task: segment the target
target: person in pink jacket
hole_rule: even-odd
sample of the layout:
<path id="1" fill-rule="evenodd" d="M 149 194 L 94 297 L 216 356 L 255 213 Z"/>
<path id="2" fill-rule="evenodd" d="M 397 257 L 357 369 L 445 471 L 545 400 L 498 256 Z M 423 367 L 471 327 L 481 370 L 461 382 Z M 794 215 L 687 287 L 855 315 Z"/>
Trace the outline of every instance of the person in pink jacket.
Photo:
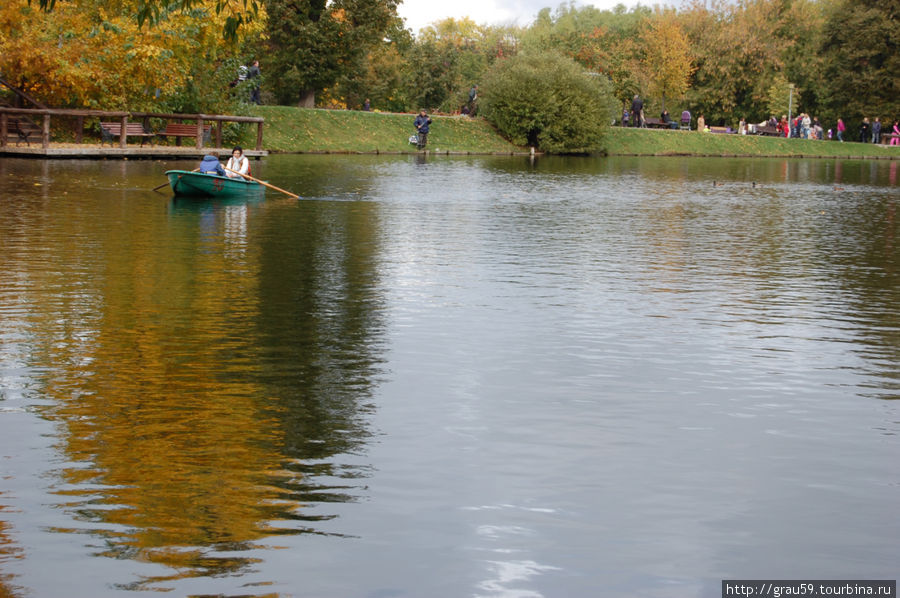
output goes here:
<path id="1" fill-rule="evenodd" d="M 900 121 L 895 120 L 893 126 L 893 135 L 890 144 L 892 146 L 896 145 L 900 145 Z"/>
<path id="2" fill-rule="evenodd" d="M 846 126 L 840 117 L 837 122 L 837 138 L 840 142 L 844 142 L 843 135 L 844 131 L 846 130 Z"/>

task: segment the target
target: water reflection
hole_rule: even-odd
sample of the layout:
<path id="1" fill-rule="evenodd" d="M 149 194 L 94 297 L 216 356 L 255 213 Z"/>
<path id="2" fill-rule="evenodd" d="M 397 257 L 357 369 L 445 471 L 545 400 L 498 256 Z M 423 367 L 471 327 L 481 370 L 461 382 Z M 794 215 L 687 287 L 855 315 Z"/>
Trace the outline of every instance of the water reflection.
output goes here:
<path id="1" fill-rule="evenodd" d="M 16 577 L 12 574 L 2 572 L 12 568 L 8 566 L 12 560 L 16 559 L 21 560 L 25 555 L 23 550 L 13 542 L 9 533 L 9 527 L 8 522 L 4 521 L 3 514 L 11 508 L 5 504 L 4 493 L 0 491 L 0 597 L 7 598 L 15 598 L 25 594 L 24 589 L 16 585 Z"/>
<path id="2" fill-rule="evenodd" d="M 703 595 L 722 577 L 764 577 L 822 570 L 874 577 L 890 569 L 897 539 L 893 451 L 898 430 L 895 403 L 898 393 L 896 201 L 891 164 L 848 161 L 510 158 L 273 156 L 259 168 L 275 185 L 300 192 L 305 200 L 185 201 L 150 193 L 162 170 L 182 165 L 0 162 L 0 434 L 8 439 L 0 474 L 0 592 L 53 596 L 73 579 L 87 584 L 84 594 L 109 597 L 144 589 L 190 595 L 301 595 L 570 596 Z"/>
<path id="3" fill-rule="evenodd" d="M 355 500 L 368 467 L 353 458 L 364 453 L 370 389 L 375 382 L 378 322 L 371 257 L 376 250 L 366 205 L 346 209 L 344 220 L 301 217 L 289 246 L 265 236 L 287 223 L 277 212 L 279 204 L 171 202 L 168 219 L 148 218 L 146 207 L 131 203 L 116 208 L 117 192 L 100 192 L 95 201 L 61 202 L 50 178 L 47 199 L 67 214 L 47 226 L 44 209 L 4 210 L 2 240 L 3 331 L 34 375 L 30 391 L 52 400 L 39 407 L 41 414 L 59 425 L 58 450 L 64 456 L 53 491 L 73 524 L 49 528 L 56 533 L 87 535 L 94 555 L 148 564 L 134 582 L 117 585 L 125 590 L 164 587 L 176 579 L 244 574 L 259 559 L 250 555 L 257 541 L 284 534 L 331 533 L 320 525 L 335 515 L 314 505 Z"/>

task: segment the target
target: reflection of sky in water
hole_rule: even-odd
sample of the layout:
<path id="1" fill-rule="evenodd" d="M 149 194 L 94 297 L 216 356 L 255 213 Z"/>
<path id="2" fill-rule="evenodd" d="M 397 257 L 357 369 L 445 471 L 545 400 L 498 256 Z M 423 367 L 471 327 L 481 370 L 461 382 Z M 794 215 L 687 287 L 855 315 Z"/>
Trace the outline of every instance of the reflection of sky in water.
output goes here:
<path id="1" fill-rule="evenodd" d="M 47 204 L 66 176 L 66 167 L 40 167 L 41 190 L 23 186 L 16 210 L 0 208 L 0 435 L 4 438 L 0 525 L 0 583 L 57 596 L 75 581 L 90 596 L 131 595 L 135 589 L 171 590 L 183 595 L 446 596 L 713 596 L 722 578 L 886 577 L 897 549 L 895 452 L 899 417 L 891 399 L 898 396 L 896 196 L 888 164 L 787 161 L 432 159 L 281 156 L 262 164 L 276 185 L 303 191 L 305 201 L 151 203 L 133 190 L 158 185 L 150 164 L 76 165 L 70 176 L 94 181 L 106 194 Z M 0 165 L 27 179 L 33 166 L 13 161 Z"/>

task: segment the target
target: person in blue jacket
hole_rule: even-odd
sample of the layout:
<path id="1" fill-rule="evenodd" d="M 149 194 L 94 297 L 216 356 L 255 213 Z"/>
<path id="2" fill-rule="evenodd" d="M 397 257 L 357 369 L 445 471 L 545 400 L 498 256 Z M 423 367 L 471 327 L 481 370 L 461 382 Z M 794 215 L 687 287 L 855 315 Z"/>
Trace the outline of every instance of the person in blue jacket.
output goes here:
<path id="1" fill-rule="evenodd" d="M 207 155 L 202 158 L 198 171 L 204 174 L 216 174 L 222 176 L 226 176 L 226 173 L 216 156 Z"/>
<path id="2" fill-rule="evenodd" d="M 432 119 L 427 116 L 425 109 L 421 109 L 419 114 L 414 121 L 414 126 L 417 131 L 417 147 L 420 151 L 425 148 L 427 141 L 427 137 Z"/>

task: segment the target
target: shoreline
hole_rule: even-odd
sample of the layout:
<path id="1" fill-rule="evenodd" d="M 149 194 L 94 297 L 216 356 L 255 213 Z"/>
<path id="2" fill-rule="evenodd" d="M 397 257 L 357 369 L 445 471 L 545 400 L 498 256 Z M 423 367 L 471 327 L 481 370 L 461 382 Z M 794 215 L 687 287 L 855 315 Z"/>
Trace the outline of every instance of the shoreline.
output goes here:
<path id="1" fill-rule="evenodd" d="M 0 157 L 35 159 L 71 159 L 75 160 L 144 159 L 199 159 L 208 154 L 227 157 L 232 153 L 230 148 L 147 147 L 131 146 L 124 149 L 117 147 L 102 147 L 92 144 L 51 143 L 50 148 L 30 147 L 10 147 L 0 148 Z M 829 160 L 833 159 L 889 161 L 900 160 L 900 151 L 881 155 L 805 153 L 758 153 L 661 151 L 657 152 L 623 152 L 600 152 L 593 154 L 581 155 L 577 157 L 652 157 L 675 158 L 752 158 L 775 159 L 779 158 Z M 245 155 L 256 160 L 275 155 L 368 155 L 483 156 L 544 157 L 557 155 L 523 150 L 509 151 L 445 150 L 439 148 L 420 152 L 415 150 L 384 150 L 316 149 L 286 150 L 244 150 Z"/>

